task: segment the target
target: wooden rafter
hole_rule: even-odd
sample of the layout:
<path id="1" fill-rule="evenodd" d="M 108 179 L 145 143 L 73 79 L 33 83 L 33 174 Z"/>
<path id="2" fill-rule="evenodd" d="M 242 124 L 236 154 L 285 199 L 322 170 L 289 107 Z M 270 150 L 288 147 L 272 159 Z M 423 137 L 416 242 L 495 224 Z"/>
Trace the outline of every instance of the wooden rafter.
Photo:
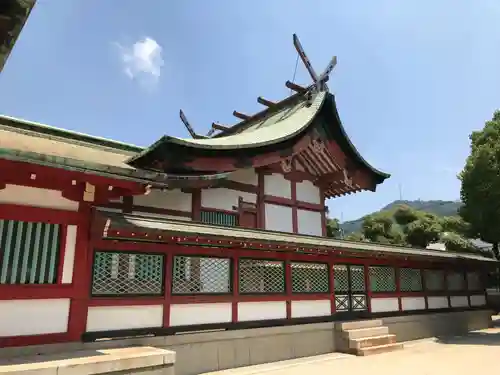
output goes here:
<path id="1" fill-rule="evenodd" d="M 233 116 L 234 116 L 242 120 L 247 120 L 252 117 L 250 116 L 237 111 L 233 111 Z"/>
<path id="2" fill-rule="evenodd" d="M 225 131 L 226 131 L 232 128 L 228 126 L 227 126 L 214 122 L 212 124 L 212 128 L 216 130 Z"/>
<path id="3" fill-rule="evenodd" d="M 286 84 L 286 87 L 294 91 L 299 93 L 303 93 L 307 91 L 307 88 L 304 87 L 296 84 L 290 81 L 286 81 L 285 86 Z"/>
<path id="4" fill-rule="evenodd" d="M 257 102 L 260 104 L 264 105 L 268 107 L 272 107 L 272 106 L 276 105 L 276 103 L 272 101 L 270 101 L 260 96 L 257 98 Z"/>

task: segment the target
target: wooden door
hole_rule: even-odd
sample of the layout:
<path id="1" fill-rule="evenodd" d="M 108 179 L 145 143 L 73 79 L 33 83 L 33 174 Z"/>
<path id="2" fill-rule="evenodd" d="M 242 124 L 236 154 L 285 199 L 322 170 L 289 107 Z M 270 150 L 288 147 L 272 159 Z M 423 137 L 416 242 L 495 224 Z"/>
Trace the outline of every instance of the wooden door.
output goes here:
<path id="1" fill-rule="evenodd" d="M 257 212 L 256 205 L 252 203 L 246 202 L 245 203 L 241 197 L 239 199 L 239 226 L 246 228 L 257 228 Z"/>

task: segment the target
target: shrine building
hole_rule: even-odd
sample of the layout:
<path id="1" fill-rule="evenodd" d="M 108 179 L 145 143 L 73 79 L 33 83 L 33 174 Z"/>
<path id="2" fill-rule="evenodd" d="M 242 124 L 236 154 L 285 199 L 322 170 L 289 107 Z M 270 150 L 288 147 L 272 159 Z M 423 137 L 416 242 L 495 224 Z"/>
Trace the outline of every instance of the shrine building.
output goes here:
<path id="1" fill-rule="evenodd" d="M 390 176 L 369 164 L 351 142 L 339 117 L 334 95 L 327 90 L 327 73 L 306 88 L 287 81 L 294 94 L 276 103 L 259 97 L 264 110 L 252 115 L 233 112 L 240 122 L 232 126 L 214 123 L 211 135 L 197 135 L 181 111 L 181 117 L 194 138 L 184 139 L 166 135 L 147 148 L 82 134 L 6 116 L 0 116 L 0 347 L 64 343 L 146 335 L 169 336 L 185 332 L 226 331 L 278 327 L 362 319 L 450 314 L 460 317 L 487 313 L 484 278 L 496 261 L 476 255 L 326 238 L 326 200 L 363 191 L 373 191 Z"/>

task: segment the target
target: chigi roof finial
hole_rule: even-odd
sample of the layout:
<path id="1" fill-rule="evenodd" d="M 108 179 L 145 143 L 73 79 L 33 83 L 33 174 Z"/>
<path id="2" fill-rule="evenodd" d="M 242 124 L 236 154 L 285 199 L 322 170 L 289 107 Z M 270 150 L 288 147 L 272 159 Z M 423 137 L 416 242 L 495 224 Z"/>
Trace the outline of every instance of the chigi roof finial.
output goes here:
<path id="1" fill-rule="evenodd" d="M 328 91 L 328 87 L 326 83 L 328 80 L 330 74 L 336 65 L 337 63 L 337 57 L 334 55 L 330 62 L 325 69 L 322 74 L 318 75 L 315 71 L 300 42 L 297 35 L 293 33 L 293 42 L 299 56 L 313 80 L 313 90 L 318 91 Z M 299 86 L 295 85 L 297 89 Z"/>

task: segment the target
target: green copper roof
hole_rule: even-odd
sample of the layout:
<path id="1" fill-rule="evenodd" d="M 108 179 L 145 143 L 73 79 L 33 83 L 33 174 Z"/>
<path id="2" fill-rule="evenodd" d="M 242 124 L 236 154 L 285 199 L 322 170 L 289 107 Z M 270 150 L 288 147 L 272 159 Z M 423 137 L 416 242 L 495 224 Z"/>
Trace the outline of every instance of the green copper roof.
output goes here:
<path id="1" fill-rule="evenodd" d="M 163 144 L 168 142 L 198 149 L 223 150 L 245 149 L 261 147 L 281 142 L 291 138 L 298 134 L 307 128 L 321 108 L 323 104 L 326 94 L 324 91 L 316 95 L 311 105 L 307 106 L 307 101 L 301 100 L 292 106 L 283 108 L 267 117 L 257 121 L 240 133 L 223 137 L 203 139 L 187 139 L 165 136 L 143 151 L 127 160 L 127 163 L 131 163 L 152 151 Z"/>
<path id="2" fill-rule="evenodd" d="M 354 242 L 322 237 L 242 228 L 238 227 L 227 227 L 203 224 L 202 223 L 150 218 L 139 216 L 102 212 L 110 221 L 110 228 L 135 228 L 139 232 L 146 230 L 158 230 L 174 235 L 197 236 L 212 238 L 227 238 L 246 241 L 254 241 L 258 243 L 292 244 L 298 247 L 305 247 L 357 251 L 361 254 L 366 253 L 378 253 L 391 254 L 412 257 L 419 256 L 452 259 L 462 259 L 498 263 L 498 261 L 480 255 L 457 253 L 445 251 L 411 248 L 363 242 Z"/>

